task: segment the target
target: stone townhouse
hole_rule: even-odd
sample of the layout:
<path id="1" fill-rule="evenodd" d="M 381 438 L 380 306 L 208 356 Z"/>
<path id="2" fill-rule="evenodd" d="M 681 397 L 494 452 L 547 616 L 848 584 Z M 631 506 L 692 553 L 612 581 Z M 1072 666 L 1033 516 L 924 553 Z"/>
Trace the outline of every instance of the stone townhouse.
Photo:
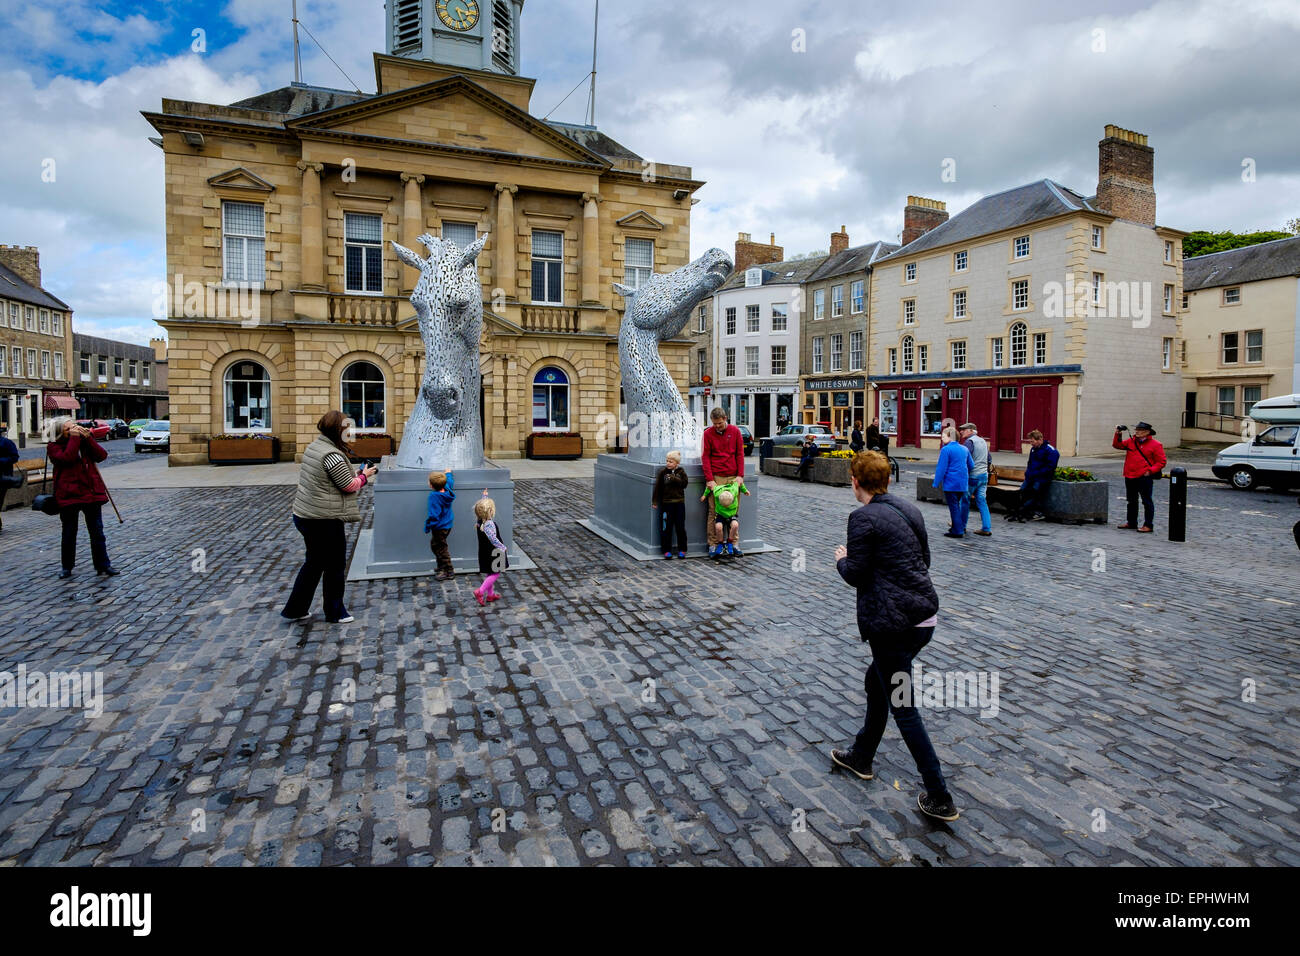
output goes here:
<path id="1" fill-rule="evenodd" d="M 6 245 L 0 247 L 0 420 L 8 426 L 10 439 L 21 445 L 40 438 L 46 417 L 77 413 L 80 405 L 72 392 L 70 357 L 73 353 L 72 309 L 43 288 L 38 248 Z"/>
<path id="2" fill-rule="evenodd" d="M 800 420 L 804 423 L 826 423 L 835 434 L 848 439 L 855 421 L 869 422 L 867 399 L 867 346 L 870 278 L 873 262 L 898 250 L 898 244 L 878 241 L 850 248 L 845 226 L 830 236 L 830 255 L 808 278 L 803 291 L 805 310 L 800 327 L 800 386 L 802 393 Z"/>
<path id="3" fill-rule="evenodd" d="M 1184 390 L 1184 439 L 1225 441 L 1225 436 L 1238 435 L 1255 401 L 1300 392 L 1300 236 L 1183 260 L 1181 372 Z"/>
<path id="4" fill-rule="evenodd" d="M 495 3 L 463 17 L 444 4 L 418 0 L 388 4 L 388 54 L 374 54 L 376 93 L 366 94 L 295 84 L 226 106 L 163 99 L 161 111 L 145 113 L 164 155 L 169 308 L 161 324 L 168 330 L 173 464 L 204 462 L 207 437 L 224 433 L 277 435 L 284 459 L 300 455 L 323 411 L 341 407 L 365 431 L 400 436 L 421 380 L 424 351 L 408 296 L 419 276 L 392 253 L 392 239 L 422 252 L 417 237 L 426 232 L 463 245 L 487 235 L 479 263 L 486 317 L 481 356 L 485 445 L 490 458 L 519 458 L 533 432 L 578 432 L 587 456 L 614 446 L 618 432 L 607 424 L 620 411 L 617 336 L 624 301 L 611 289 L 615 281 L 635 286 L 652 272 L 670 271 L 689 261 L 691 197 L 700 185 L 687 167 L 645 160 L 595 128 L 540 120 L 529 113 L 534 80 L 517 76 L 521 1 Z M 681 388 L 687 388 L 692 341 L 683 337 L 661 349 Z"/>
<path id="5" fill-rule="evenodd" d="M 687 397 L 688 409 L 703 427 L 707 426 L 708 413 L 712 406 L 710 402 L 716 379 L 713 350 L 713 296 L 705 298 L 697 307 L 685 332 L 692 341 L 689 366 L 689 385 Z"/>
<path id="6" fill-rule="evenodd" d="M 134 420 L 142 418 L 159 419 L 169 415 L 166 343 L 164 339 L 152 339 L 148 347 L 76 333 L 74 341 L 78 364 L 76 395 L 82 406 L 82 414 L 90 418 Z"/>
<path id="7" fill-rule="evenodd" d="M 1092 196 L 1045 179 L 984 197 L 951 219 L 941 201 L 909 196 L 900 250 L 876 262 L 871 278 L 871 365 L 876 413 L 899 445 L 936 447 L 943 422 L 972 420 L 997 450 L 1021 452 L 1028 448 L 1026 433 L 1037 428 L 1066 456 L 1095 454 L 1109 449 L 1114 425 L 1145 419 L 1176 442 L 1182 401 L 1181 374 L 1173 360 L 1180 336 L 1178 306 L 1182 283 L 1181 231 L 1155 225 L 1154 152 L 1142 134 L 1107 125 L 1099 147 L 1098 187 Z"/>

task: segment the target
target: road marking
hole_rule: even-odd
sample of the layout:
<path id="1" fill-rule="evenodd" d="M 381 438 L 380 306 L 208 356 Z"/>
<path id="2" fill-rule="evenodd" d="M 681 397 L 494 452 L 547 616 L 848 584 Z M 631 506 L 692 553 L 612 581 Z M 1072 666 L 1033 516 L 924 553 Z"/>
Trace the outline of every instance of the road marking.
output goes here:
<path id="1" fill-rule="evenodd" d="M 1286 601 L 1269 597 L 1271 598 L 1265 598 L 1266 601 L 1282 605 L 1289 606 L 1295 606 L 1293 602 Z"/>

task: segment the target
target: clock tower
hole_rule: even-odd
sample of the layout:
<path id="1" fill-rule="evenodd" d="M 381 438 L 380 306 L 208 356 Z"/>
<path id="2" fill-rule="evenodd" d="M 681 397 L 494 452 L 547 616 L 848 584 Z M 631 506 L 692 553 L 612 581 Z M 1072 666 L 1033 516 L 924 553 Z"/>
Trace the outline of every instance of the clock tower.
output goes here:
<path id="1" fill-rule="evenodd" d="M 515 75 L 519 74 L 519 24 L 525 0 L 386 0 L 387 22 L 387 52 L 391 55 L 425 60 L 445 65 Z"/>

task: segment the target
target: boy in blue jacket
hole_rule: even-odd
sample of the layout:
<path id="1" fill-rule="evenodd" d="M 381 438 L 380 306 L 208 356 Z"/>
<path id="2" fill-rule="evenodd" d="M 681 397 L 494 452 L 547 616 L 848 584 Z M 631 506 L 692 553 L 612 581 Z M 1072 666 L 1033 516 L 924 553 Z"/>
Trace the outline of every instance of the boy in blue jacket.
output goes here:
<path id="1" fill-rule="evenodd" d="M 952 526 L 945 536 L 955 538 L 964 538 L 968 508 L 963 508 L 963 501 L 969 493 L 970 476 L 974 469 L 974 462 L 969 449 L 957 439 L 956 431 L 945 428 L 941 434 L 941 448 L 933 484 L 936 489 L 942 490 L 949 508 Z"/>
<path id="2" fill-rule="evenodd" d="M 454 578 L 454 570 L 447 543 L 453 524 L 454 478 L 451 472 L 434 471 L 429 474 L 430 493 L 428 497 L 425 531 L 431 535 L 430 543 L 432 551 L 436 557 L 438 569 L 434 579 L 449 580 Z"/>

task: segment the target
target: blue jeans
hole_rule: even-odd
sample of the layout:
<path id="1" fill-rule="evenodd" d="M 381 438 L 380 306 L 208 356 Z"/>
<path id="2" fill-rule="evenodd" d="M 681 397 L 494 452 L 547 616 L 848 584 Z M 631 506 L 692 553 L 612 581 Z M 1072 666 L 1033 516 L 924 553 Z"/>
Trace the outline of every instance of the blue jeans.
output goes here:
<path id="1" fill-rule="evenodd" d="M 945 499 L 949 508 L 953 534 L 965 535 L 966 521 L 969 510 L 969 500 L 967 492 L 955 491 L 944 491 Z"/>
<path id="2" fill-rule="evenodd" d="M 1017 516 L 1021 518 L 1032 518 L 1035 514 L 1042 513 L 1046 502 L 1052 478 L 1039 478 L 1023 482 L 1020 491 L 1020 501 Z"/>
<path id="3" fill-rule="evenodd" d="M 867 696 L 866 722 L 856 738 L 852 749 L 854 756 L 869 763 L 873 760 L 886 726 L 890 712 L 921 774 L 927 794 L 939 803 L 950 799 L 939 761 L 926 731 L 919 711 L 914 707 L 920 688 L 911 687 L 912 697 L 907 706 L 896 706 L 894 701 L 896 684 L 894 675 L 905 674 L 910 685 L 913 659 L 932 638 L 935 628 L 931 627 L 918 627 L 899 635 L 874 635 L 868 638 L 874 660 L 866 672 L 864 686 Z"/>
<path id="4" fill-rule="evenodd" d="M 968 501 L 965 510 L 966 514 L 969 515 L 969 498 L 973 498 L 976 504 L 981 518 L 982 526 L 981 530 L 991 531 L 991 517 L 987 503 L 987 495 L 988 477 L 987 473 L 983 475 L 970 477 L 970 488 Z"/>

